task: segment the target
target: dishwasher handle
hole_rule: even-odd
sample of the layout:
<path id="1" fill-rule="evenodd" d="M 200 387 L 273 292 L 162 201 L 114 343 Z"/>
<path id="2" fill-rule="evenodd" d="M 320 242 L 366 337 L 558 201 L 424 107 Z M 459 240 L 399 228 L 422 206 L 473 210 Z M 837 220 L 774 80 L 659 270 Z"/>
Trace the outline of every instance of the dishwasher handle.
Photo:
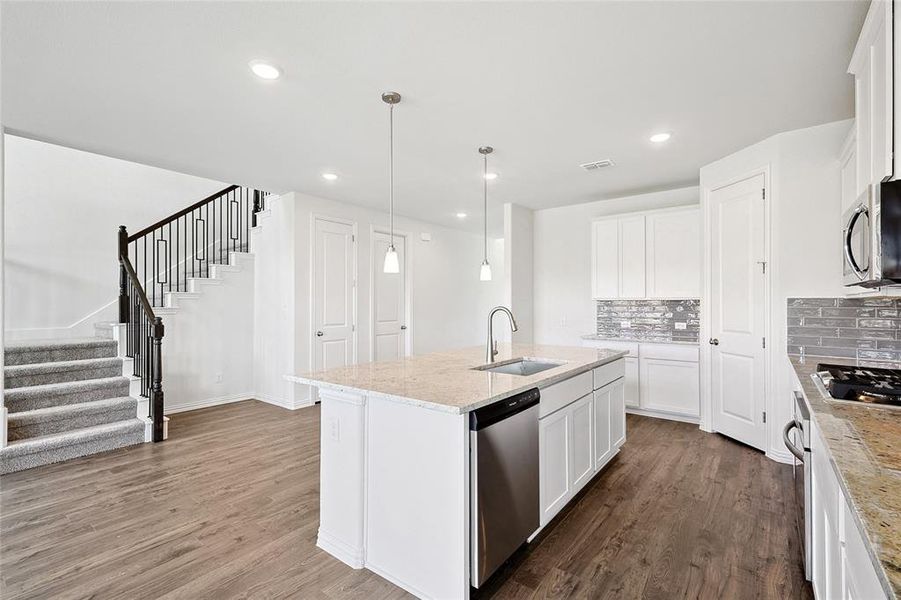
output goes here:
<path id="1" fill-rule="evenodd" d="M 478 431 L 528 409 L 539 403 L 540 399 L 540 393 L 538 388 L 534 388 L 495 402 L 489 405 L 470 412 L 470 431 Z"/>
<path id="2" fill-rule="evenodd" d="M 804 461 L 804 452 L 795 446 L 790 439 L 789 435 L 792 429 L 798 427 L 798 421 L 792 420 L 787 423 L 783 429 L 782 435 L 785 446 L 797 460 L 803 463 Z"/>

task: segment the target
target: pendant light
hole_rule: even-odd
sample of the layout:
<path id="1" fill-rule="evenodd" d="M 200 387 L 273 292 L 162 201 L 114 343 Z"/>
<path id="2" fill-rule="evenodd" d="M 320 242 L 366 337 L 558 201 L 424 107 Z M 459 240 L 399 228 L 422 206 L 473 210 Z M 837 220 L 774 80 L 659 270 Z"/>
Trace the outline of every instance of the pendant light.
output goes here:
<path id="1" fill-rule="evenodd" d="M 400 273 L 399 258 L 393 243 L 394 239 L 394 163 L 393 140 L 393 114 L 394 106 L 401 101 L 401 95 L 396 92 L 384 92 L 381 97 L 383 101 L 389 105 L 389 228 L 390 234 L 389 239 L 389 243 L 384 260 L 383 273 Z"/>
<path id="2" fill-rule="evenodd" d="M 487 257 L 488 251 L 487 228 L 487 185 L 488 181 L 487 174 L 488 174 L 487 165 L 488 154 L 493 153 L 493 148 L 489 146 L 484 146 L 479 148 L 479 153 L 483 155 L 483 194 L 484 216 L 484 258 L 480 270 L 480 281 L 490 281 L 492 278 L 491 268 Z"/>

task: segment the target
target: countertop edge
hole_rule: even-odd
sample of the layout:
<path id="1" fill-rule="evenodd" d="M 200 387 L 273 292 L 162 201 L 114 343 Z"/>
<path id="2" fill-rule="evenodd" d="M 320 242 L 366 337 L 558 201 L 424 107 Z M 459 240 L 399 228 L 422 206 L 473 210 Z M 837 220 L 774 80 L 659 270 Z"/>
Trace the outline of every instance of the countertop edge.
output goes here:
<path id="1" fill-rule="evenodd" d="M 654 344 L 665 345 L 692 346 L 700 346 L 700 341 L 678 340 L 660 340 L 633 338 L 611 337 L 603 337 L 596 334 L 586 334 L 579 337 L 582 341 L 588 341 L 622 343 Z"/>
<path id="2" fill-rule="evenodd" d="M 541 389 L 592 370 L 603 365 L 625 357 L 629 352 L 620 351 L 600 359 L 575 367 L 562 373 L 554 374 L 531 385 L 526 385 L 483 400 L 475 402 L 463 407 L 454 407 L 409 397 L 393 395 L 362 388 L 317 380 L 295 375 L 286 375 L 285 379 L 298 383 L 345 392 L 375 397 L 451 414 L 462 415 L 536 387 Z"/>
<path id="3" fill-rule="evenodd" d="M 861 516 L 861 511 L 857 504 L 854 494 L 850 491 L 845 477 L 834 457 L 834 451 L 830 444 L 830 440 L 825 436 L 821 435 L 825 443 L 828 454 L 828 461 L 838 481 L 844 496 L 850 502 L 852 515 L 857 529 L 864 540 L 868 556 L 876 571 L 877 576 L 884 591 L 888 597 L 897 600 L 899 596 L 887 574 L 885 565 L 876 552 L 875 545 L 869 534 Z M 818 429 L 823 430 L 820 422 L 821 416 L 811 405 L 811 401 L 801 381 L 801 388 L 800 392 L 810 413 L 811 417 L 816 423 Z M 793 357 L 789 356 L 789 361 L 796 376 L 800 381 L 806 376 L 798 372 Z M 825 360 L 829 357 L 816 357 Z M 828 401 L 824 396 L 821 401 Z"/>

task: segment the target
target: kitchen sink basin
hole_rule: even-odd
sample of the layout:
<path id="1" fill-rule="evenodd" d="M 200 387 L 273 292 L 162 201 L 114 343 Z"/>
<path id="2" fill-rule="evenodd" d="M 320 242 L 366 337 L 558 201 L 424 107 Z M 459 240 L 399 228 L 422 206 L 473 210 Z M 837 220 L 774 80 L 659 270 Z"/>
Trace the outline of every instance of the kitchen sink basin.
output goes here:
<path id="1" fill-rule="evenodd" d="M 530 376 L 559 366 L 566 363 L 539 359 L 521 358 L 484 365 L 475 368 L 477 370 L 523 376 Z"/>

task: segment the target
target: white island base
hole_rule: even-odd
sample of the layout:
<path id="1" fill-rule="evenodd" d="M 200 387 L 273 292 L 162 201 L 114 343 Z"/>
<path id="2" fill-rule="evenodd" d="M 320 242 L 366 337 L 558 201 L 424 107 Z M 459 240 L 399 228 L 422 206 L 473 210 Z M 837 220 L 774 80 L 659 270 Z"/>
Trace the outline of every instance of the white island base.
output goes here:
<path id="1" fill-rule="evenodd" d="M 320 523 L 317 546 L 355 568 L 366 568 L 421 598 L 469 598 L 469 471 L 468 414 L 454 414 L 428 409 L 371 396 L 321 389 L 321 456 Z"/>
<path id="2" fill-rule="evenodd" d="M 541 396 L 538 414 L 539 455 L 540 527 L 544 527 L 617 452 L 625 439 L 625 412 L 623 396 L 624 352 L 565 347 L 505 345 L 498 360 L 527 356 L 559 361 L 559 366 L 528 377 L 472 370 L 481 364 L 481 348 L 417 357 L 394 363 L 360 365 L 303 376 L 299 379 L 319 388 L 321 408 L 320 505 L 319 547 L 354 568 L 366 568 L 422 599 L 467 599 L 470 593 L 470 448 L 469 412 L 538 386 Z"/>

